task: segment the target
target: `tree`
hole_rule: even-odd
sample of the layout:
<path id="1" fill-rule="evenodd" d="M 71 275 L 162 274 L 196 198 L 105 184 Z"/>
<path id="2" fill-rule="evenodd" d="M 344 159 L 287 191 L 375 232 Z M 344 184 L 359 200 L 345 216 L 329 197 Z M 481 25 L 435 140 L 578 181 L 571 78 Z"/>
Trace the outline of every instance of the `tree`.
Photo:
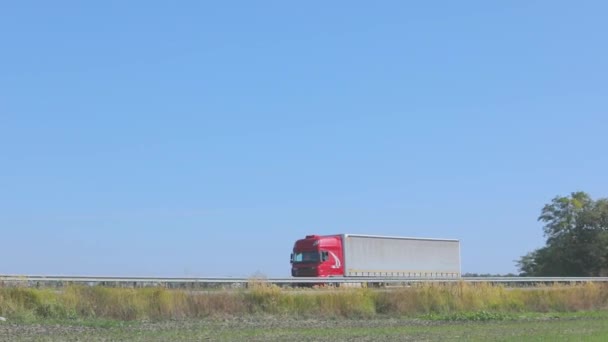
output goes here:
<path id="1" fill-rule="evenodd" d="M 522 275 L 533 276 L 596 276 L 608 274 L 608 199 L 601 199 L 594 201 L 586 192 L 575 192 L 566 197 L 556 197 L 548 204 L 544 206 L 538 219 L 544 223 L 543 229 L 547 245 L 523 256 L 517 261 L 517 265 Z"/>

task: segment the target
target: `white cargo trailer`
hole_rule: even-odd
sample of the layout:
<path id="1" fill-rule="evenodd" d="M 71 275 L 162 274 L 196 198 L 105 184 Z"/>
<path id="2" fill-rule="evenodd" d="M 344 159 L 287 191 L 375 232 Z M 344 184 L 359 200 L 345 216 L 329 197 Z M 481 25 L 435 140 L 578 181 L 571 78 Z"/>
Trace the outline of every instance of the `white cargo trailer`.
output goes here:
<path id="1" fill-rule="evenodd" d="M 419 277 L 460 277 L 461 272 L 460 257 L 460 240 L 448 239 L 442 239 L 382 236 L 347 234 L 342 235 L 344 254 L 344 276 L 352 277 L 361 276 L 396 276 Z"/>

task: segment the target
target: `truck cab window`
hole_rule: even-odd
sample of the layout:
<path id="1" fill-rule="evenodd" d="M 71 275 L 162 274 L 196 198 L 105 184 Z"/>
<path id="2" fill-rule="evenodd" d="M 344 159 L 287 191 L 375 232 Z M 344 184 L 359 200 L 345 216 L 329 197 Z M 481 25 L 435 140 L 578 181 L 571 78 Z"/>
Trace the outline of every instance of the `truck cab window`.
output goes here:
<path id="1" fill-rule="evenodd" d="M 320 254 L 317 252 L 314 251 L 310 252 L 301 252 L 297 253 L 297 252 L 293 254 L 293 259 L 292 259 L 294 263 L 315 263 L 320 261 Z"/>

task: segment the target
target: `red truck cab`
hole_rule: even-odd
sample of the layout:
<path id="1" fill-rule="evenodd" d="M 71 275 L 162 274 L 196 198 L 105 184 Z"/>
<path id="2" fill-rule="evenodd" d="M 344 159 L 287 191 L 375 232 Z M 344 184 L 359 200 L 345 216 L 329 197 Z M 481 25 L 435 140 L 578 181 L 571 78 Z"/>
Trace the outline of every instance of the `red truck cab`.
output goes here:
<path id="1" fill-rule="evenodd" d="M 342 240 L 341 235 L 318 236 L 320 235 L 307 235 L 305 239 L 300 239 L 295 242 L 291 256 L 291 262 L 292 266 L 291 271 L 292 276 L 297 277 L 317 277 L 340 276 L 344 276 L 344 262 Z"/>

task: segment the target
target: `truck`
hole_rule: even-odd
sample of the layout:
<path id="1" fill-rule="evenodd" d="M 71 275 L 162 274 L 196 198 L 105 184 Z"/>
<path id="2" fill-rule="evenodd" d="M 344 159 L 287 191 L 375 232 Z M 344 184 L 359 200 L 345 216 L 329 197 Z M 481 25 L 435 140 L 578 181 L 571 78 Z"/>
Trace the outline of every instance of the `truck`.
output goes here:
<path id="1" fill-rule="evenodd" d="M 460 257 L 460 241 L 456 239 L 447 239 L 404 237 L 351 234 L 336 234 L 334 235 L 308 235 L 303 239 L 297 240 L 294 244 L 290 259 L 291 265 L 291 273 L 293 277 L 377 277 L 440 278 L 459 278 L 461 274 Z"/>

